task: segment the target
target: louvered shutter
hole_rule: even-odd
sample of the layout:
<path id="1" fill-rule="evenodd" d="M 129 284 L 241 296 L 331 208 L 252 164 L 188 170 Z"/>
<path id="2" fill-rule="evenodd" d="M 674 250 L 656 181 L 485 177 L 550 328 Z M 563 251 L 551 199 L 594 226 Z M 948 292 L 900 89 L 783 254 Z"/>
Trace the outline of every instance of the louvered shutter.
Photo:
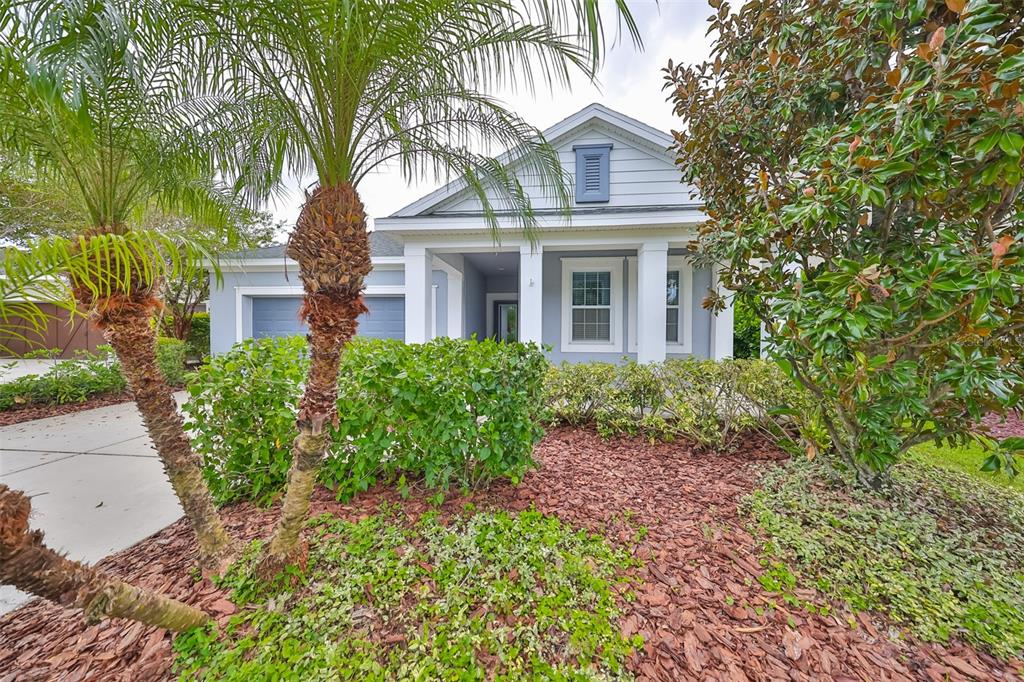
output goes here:
<path id="1" fill-rule="evenodd" d="M 611 144 L 600 144 L 598 145 L 578 145 L 573 148 L 576 154 L 576 203 L 582 203 L 609 202 L 609 163 Z"/>

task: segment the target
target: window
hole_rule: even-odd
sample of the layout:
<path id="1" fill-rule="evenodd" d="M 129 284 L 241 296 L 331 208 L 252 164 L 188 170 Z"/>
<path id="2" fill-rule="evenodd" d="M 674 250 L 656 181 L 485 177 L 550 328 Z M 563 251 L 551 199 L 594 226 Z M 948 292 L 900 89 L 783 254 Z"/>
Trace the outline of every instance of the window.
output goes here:
<path id="1" fill-rule="evenodd" d="M 623 296 L 622 283 L 623 257 L 599 258 L 586 258 L 564 257 L 562 261 L 562 305 L 561 348 L 562 352 L 622 352 L 622 312 Z"/>
<path id="2" fill-rule="evenodd" d="M 611 271 L 582 271 L 572 273 L 572 317 L 571 338 L 572 342 L 583 342 L 588 341 L 611 342 Z"/>
<path id="3" fill-rule="evenodd" d="M 665 292 L 666 316 L 665 338 L 667 353 L 691 353 L 692 305 L 692 269 L 688 260 L 680 256 L 669 256 Z M 637 259 L 631 256 L 628 260 L 629 266 L 629 301 L 628 348 L 629 352 L 637 352 L 638 296 L 638 282 Z"/>
<path id="4" fill-rule="evenodd" d="M 680 317 L 679 313 L 680 291 L 680 270 L 671 270 L 667 273 L 666 296 L 666 341 L 669 343 L 678 343 L 680 335 Z"/>
<path id="5" fill-rule="evenodd" d="M 610 185 L 609 181 L 610 169 L 609 161 L 612 144 L 603 144 L 579 145 L 573 147 L 576 154 L 576 203 L 601 203 L 610 201 Z"/>

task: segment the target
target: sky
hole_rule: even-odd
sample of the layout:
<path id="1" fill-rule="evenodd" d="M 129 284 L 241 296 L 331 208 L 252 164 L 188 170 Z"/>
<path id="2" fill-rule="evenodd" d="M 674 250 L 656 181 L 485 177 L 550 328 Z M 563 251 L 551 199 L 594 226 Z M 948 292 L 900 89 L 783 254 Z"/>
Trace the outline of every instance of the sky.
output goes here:
<path id="1" fill-rule="evenodd" d="M 662 70 L 670 59 L 677 63 L 703 62 L 710 49 L 710 40 L 705 37 L 707 18 L 712 11 L 705 0 L 630 0 L 629 6 L 638 24 L 644 43 L 643 52 L 638 51 L 627 35 L 609 48 L 596 85 L 578 77 L 571 89 L 550 90 L 539 87 L 535 96 L 528 93 L 496 93 L 528 122 L 543 130 L 593 102 L 598 102 L 662 130 L 669 131 L 677 124 L 662 88 L 663 77 Z M 408 184 L 396 169 L 383 169 L 364 179 L 358 188 L 370 218 L 387 216 L 440 186 L 442 181 Z M 290 230 L 302 205 L 303 189 L 312 182 L 312 178 L 290 178 L 287 193 L 267 208 Z M 614 11 L 608 10 L 603 13 L 610 44 L 616 33 Z"/>

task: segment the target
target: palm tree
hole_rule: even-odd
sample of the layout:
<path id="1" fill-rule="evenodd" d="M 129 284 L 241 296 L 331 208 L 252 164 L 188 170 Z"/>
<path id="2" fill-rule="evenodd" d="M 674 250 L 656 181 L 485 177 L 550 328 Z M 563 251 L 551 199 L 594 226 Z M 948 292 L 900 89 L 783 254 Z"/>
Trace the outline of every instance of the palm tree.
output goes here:
<path id="1" fill-rule="evenodd" d="M 210 617 L 200 610 L 123 582 L 103 571 L 68 559 L 44 545 L 42 532 L 30 530 L 28 522 L 31 509 L 29 497 L 0 483 L 0 584 L 9 584 L 64 606 L 81 609 L 90 622 L 109 617 L 125 618 L 174 630 L 184 630 L 205 624 Z"/>
<path id="2" fill-rule="evenodd" d="M 481 203 L 493 229 L 500 211 L 513 215 L 529 233 L 535 219 L 521 179 L 545 186 L 567 207 L 566 185 L 555 153 L 536 130 L 486 92 L 502 87 L 567 84 L 573 71 L 592 76 L 603 43 L 597 0 L 402 0 L 208 0 L 190 7 L 209 23 L 209 47 L 224 60 L 222 67 L 209 69 L 212 85 L 235 93 L 243 100 L 237 115 L 252 122 L 243 140 L 226 137 L 222 149 L 225 171 L 240 178 L 257 197 L 264 197 L 276 184 L 285 168 L 297 176 L 316 175 L 291 235 L 286 254 L 298 263 L 305 294 L 301 314 L 308 326 L 311 363 L 297 417 L 298 434 L 292 446 L 293 461 L 280 519 L 261 566 L 267 575 L 302 557 L 301 528 L 307 515 L 318 468 L 329 445 L 328 425 L 337 421 L 337 380 L 341 350 L 356 332 L 356 319 L 365 309 L 361 295 L 371 266 L 365 211 L 358 190 L 360 181 L 383 164 L 397 164 L 406 177 L 462 177 Z M 487 152 L 500 147 L 515 157 L 518 174 L 511 172 Z M 637 40 L 632 19 L 624 12 L 626 25 Z"/>
<path id="3" fill-rule="evenodd" d="M 33 245 L 27 251 L 8 254 L 6 275 L 32 277 L 34 264 L 42 271 L 57 267 L 77 305 L 88 312 L 113 347 L 166 472 L 197 537 L 201 567 L 218 572 L 234 555 L 234 543 L 222 525 L 187 437 L 171 390 L 156 364 L 156 335 L 151 319 L 161 305 L 155 294 L 162 276 L 195 266 L 202 249 L 182 248 L 177 239 L 132 230 L 146 213 L 155 209 L 188 214 L 212 227 L 228 224 L 228 202 L 211 186 L 209 161 L 197 145 L 209 107 L 207 100 L 183 99 L 189 66 L 198 64 L 181 22 L 157 3 L 134 4 L 126 0 L 93 3 L 34 1 L 22 3 L 0 17 L 0 144 L 6 156 L 30 168 L 30 176 L 79 216 L 80 234 L 74 238 L 52 238 Z"/>

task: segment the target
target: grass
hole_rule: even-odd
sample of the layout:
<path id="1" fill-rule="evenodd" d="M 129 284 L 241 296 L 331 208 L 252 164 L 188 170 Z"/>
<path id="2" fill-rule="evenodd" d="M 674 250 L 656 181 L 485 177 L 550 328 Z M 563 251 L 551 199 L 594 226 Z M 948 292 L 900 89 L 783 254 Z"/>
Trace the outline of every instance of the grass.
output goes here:
<path id="1" fill-rule="evenodd" d="M 766 471 L 761 488 L 746 498 L 743 506 L 764 539 L 767 570 L 762 581 L 766 589 L 788 596 L 801 586 L 813 587 L 857 610 L 883 610 L 896 623 L 923 640 L 943 642 L 956 636 L 1005 659 L 1024 653 L 1024 502 L 1024 495 L 1012 488 L 978 484 L 975 476 L 909 459 L 894 468 L 891 485 L 879 494 L 852 487 L 846 478 L 819 461 L 796 460 Z"/>
<path id="2" fill-rule="evenodd" d="M 914 448 L 912 456 L 921 461 L 945 468 L 963 472 L 977 479 L 991 484 L 1024 492 L 1024 474 L 1012 478 L 1003 471 L 993 472 L 981 472 L 981 466 L 988 454 L 980 445 L 972 445 L 960 448 L 924 444 Z"/>
<path id="3" fill-rule="evenodd" d="M 623 641 L 617 621 L 617 594 L 629 592 L 624 570 L 634 563 L 627 553 L 609 546 L 602 538 L 569 528 L 556 519 L 536 513 L 470 513 L 446 522 L 433 512 L 414 522 L 392 509 L 356 523 L 326 516 L 315 521 L 307 572 L 270 587 L 250 577 L 250 566 L 259 544 L 224 579 L 237 603 L 248 604 L 221 630 L 213 626 L 183 634 L 175 642 L 177 674 L 183 679 L 253 680 L 274 679 L 330 680 L 628 680 L 624 658 L 643 641 L 636 637 Z"/>

